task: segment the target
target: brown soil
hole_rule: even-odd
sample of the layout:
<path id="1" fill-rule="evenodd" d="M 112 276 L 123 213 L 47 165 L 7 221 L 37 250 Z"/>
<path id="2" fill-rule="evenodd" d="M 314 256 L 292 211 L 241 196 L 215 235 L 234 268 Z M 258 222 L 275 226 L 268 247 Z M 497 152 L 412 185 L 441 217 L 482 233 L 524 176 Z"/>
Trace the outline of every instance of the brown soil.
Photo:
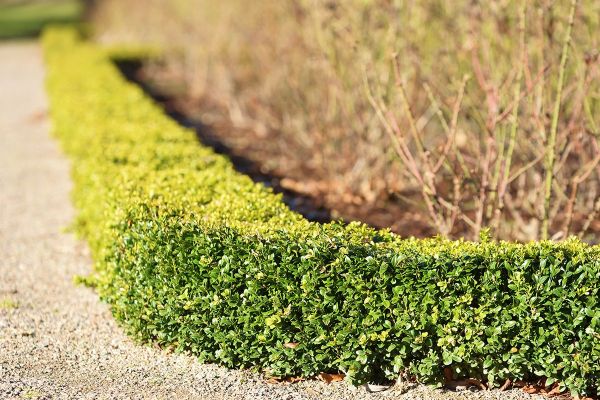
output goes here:
<path id="1" fill-rule="evenodd" d="M 341 184 L 326 177 L 324 172 L 312 167 L 301 157 L 289 157 L 288 144 L 275 132 L 236 126 L 225 111 L 226 107 L 210 97 L 191 98 L 182 86 L 181 76 L 171 75 L 166 69 L 148 67 L 137 61 L 127 61 L 117 65 L 126 78 L 139 85 L 164 108 L 167 113 L 181 124 L 194 130 L 202 143 L 229 157 L 238 171 L 249 176 L 255 181 L 272 188 L 277 193 L 282 193 L 284 202 L 293 210 L 298 212 L 311 221 L 328 222 L 333 220 L 360 221 L 378 229 L 387 228 L 401 236 L 428 237 L 434 236 L 437 232 L 428 219 L 427 213 L 421 210 L 420 202 L 421 196 L 418 188 L 404 188 L 401 194 L 391 193 L 385 194 L 371 201 L 348 192 Z M 600 220 L 594 220 L 584 241 L 594 244 L 599 241 Z M 451 233 L 451 237 L 462 237 L 470 230 L 462 221 L 458 221 Z M 572 220 L 573 231 L 578 231 L 587 219 L 587 215 L 575 213 Z M 535 216 L 530 215 L 528 220 L 535 220 Z M 559 217 L 555 224 L 563 223 Z"/>
<path id="2" fill-rule="evenodd" d="M 186 96 L 178 89 L 179 83 L 176 78 L 163 77 L 159 80 L 152 79 L 139 62 L 118 62 L 118 67 L 127 79 L 138 84 L 165 109 L 169 115 L 183 125 L 194 130 L 202 143 L 229 157 L 238 171 L 248 175 L 255 181 L 272 188 L 277 193 L 282 193 L 284 201 L 289 207 L 312 221 L 327 222 L 334 220 L 353 221 L 361 221 L 376 228 L 387 228 L 396 233 L 406 236 L 426 237 L 435 235 L 435 231 L 422 214 L 410 212 L 392 195 L 387 198 L 368 202 L 361 198 L 340 190 L 337 183 L 320 177 L 319 171 L 297 161 L 286 158 L 280 148 L 285 145 L 277 136 L 276 132 L 258 132 L 252 129 L 235 126 L 223 112 L 223 108 L 209 99 L 193 99 Z"/>

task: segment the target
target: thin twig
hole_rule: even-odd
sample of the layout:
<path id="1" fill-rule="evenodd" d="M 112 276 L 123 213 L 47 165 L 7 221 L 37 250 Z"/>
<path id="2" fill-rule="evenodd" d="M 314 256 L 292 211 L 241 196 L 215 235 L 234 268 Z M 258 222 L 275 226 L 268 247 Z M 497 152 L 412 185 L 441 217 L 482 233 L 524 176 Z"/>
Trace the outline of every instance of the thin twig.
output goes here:
<path id="1" fill-rule="evenodd" d="M 557 93 L 554 106 L 550 131 L 546 148 L 546 154 L 544 204 L 541 225 L 541 235 L 542 239 L 548 239 L 549 217 L 549 213 L 554 171 L 555 153 L 557 130 L 562 98 L 562 93 L 568 57 L 568 51 L 571 40 L 571 33 L 574 22 L 575 12 L 577 4 L 577 0 L 571 0 L 569 20 L 566 34 L 564 39 L 557 86 Z"/>
<path id="2" fill-rule="evenodd" d="M 514 104 L 511 129 L 508 148 L 505 158 L 503 175 L 498 187 L 498 204 L 496 208 L 492 226 L 495 230 L 499 223 L 500 217 L 504 207 L 504 196 L 508 183 L 512 159 L 516 141 L 516 136 L 519 125 L 519 120 L 518 116 L 519 108 L 519 100 L 521 97 L 521 85 L 524 69 L 524 65 L 526 62 L 526 49 L 525 36 L 526 22 L 527 0 L 522 0 L 521 5 L 520 32 L 521 62 L 520 60 L 514 91 Z"/>

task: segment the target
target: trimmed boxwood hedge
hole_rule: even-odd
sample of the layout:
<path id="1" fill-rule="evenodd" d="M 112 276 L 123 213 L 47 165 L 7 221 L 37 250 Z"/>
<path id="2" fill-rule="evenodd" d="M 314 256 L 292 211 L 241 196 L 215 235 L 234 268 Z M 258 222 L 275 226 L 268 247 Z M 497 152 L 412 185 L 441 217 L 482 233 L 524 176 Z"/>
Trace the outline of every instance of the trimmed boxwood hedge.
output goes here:
<path id="1" fill-rule="evenodd" d="M 547 378 L 546 384 L 557 382 L 574 393 L 589 394 L 598 390 L 600 370 L 600 248 L 572 239 L 558 243 L 547 241 L 523 244 L 491 241 L 483 236 L 481 242 L 406 239 L 356 223 L 313 224 L 285 207 L 278 195 L 235 171 L 228 159 L 198 144 L 193 132 L 178 126 L 136 86 L 125 81 L 103 51 L 80 40 L 75 31 L 55 27 L 42 37 L 48 71 L 47 84 L 54 130 L 73 161 L 74 200 L 78 209 L 77 228 L 89 242 L 95 261 L 95 274 L 90 278 L 126 330 L 138 340 L 189 351 L 205 361 L 236 367 L 256 367 L 276 376 L 313 376 L 320 372 L 342 371 L 355 383 L 407 374 L 428 382 L 441 382 L 443 367 L 450 366 L 456 375 L 482 378 L 495 386 L 507 379 Z"/>

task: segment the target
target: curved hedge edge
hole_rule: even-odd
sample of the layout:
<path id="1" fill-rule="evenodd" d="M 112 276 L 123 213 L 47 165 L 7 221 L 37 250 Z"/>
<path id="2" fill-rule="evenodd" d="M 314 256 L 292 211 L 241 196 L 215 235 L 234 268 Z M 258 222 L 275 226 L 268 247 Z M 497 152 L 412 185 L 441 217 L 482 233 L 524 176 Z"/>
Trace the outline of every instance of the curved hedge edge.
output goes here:
<path id="1" fill-rule="evenodd" d="M 134 61 L 158 59 L 163 55 L 163 51 L 160 47 L 131 43 L 133 44 L 121 45 L 105 45 L 99 48 L 105 53 L 106 57 L 115 62 L 121 62 Z"/>
<path id="2" fill-rule="evenodd" d="M 443 367 L 450 366 L 456 375 L 485 379 L 492 387 L 508 378 L 525 379 L 544 376 L 548 385 L 556 382 L 576 395 L 598 392 L 600 369 L 600 246 L 590 246 L 573 239 L 563 242 L 509 243 L 405 239 L 355 223 L 348 226 L 310 223 L 286 208 L 276 194 L 234 171 L 228 160 L 199 145 L 192 134 L 169 119 L 140 89 L 124 80 L 100 49 L 82 41 L 69 29 L 51 29 L 44 34 L 43 42 L 48 70 L 48 86 L 54 130 L 73 162 L 74 201 L 79 211 L 78 226 L 93 251 L 99 293 L 111 306 L 114 315 L 134 338 L 192 352 L 201 359 L 233 367 L 258 367 L 276 376 L 312 376 L 323 371 L 344 371 L 353 383 L 408 374 L 427 382 L 441 382 Z"/>

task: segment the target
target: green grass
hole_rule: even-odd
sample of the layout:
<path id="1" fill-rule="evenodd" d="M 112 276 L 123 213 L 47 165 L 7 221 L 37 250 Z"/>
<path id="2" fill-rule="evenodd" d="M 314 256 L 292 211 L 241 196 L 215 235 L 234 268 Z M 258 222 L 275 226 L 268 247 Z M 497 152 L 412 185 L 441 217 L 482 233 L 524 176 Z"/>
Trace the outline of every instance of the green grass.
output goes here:
<path id="1" fill-rule="evenodd" d="M 40 33 L 44 26 L 50 23 L 68 23 L 77 21 L 83 8 L 81 2 L 77 0 L 49 0 L 47 1 L 18 1 L 3 5 L 0 5 L 0 39 L 6 39 L 37 36 Z"/>
<path id="2" fill-rule="evenodd" d="M 39 391 L 35 389 L 31 388 L 27 389 L 21 393 L 21 397 L 25 399 L 37 399 L 43 396 L 43 394 Z"/>
<path id="3" fill-rule="evenodd" d="M 19 307 L 19 303 L 9 298 L 0 298 L 0 309 L 15 309 Z"/>

